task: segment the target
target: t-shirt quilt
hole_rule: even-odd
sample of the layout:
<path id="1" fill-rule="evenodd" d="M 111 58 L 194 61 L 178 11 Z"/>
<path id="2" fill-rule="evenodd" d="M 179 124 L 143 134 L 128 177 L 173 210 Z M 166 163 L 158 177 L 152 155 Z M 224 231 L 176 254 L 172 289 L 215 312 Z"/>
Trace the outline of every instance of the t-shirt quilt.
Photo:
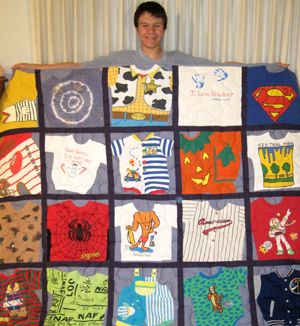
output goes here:
<path id="1" fill-rule="evenodd" d="M 15 71 L 0 101 L 0 325 L 95 326 L 163 326 L 300 325 L 300 103 L 298 78 L 288 67 L 275 72 L 263 65 L 251 66 L 223 65 L 176 66 L 155 64 L 145 67 L 133 62 L 129 65 L 88 68 Z"/>

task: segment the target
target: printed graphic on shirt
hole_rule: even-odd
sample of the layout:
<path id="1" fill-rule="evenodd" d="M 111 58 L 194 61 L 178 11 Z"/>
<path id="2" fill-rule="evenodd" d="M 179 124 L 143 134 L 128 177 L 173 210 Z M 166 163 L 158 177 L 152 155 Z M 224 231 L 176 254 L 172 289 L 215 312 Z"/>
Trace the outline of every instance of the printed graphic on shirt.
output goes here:
<path id="1" fill-rule="evenodd" d="M 164 204 L 154 204 L 153 209 L 149 210 L 145 209 L 146 210 L 137 209 L 133 203 L 115 207 L 115 226 L 120 228 L 120 240 L 116 239 L 116 250 L 121 250 L 121 261 L 158 261 L 171 260 L 173 249 L 175 252 L 175 246 L 173 246 L 173 242 L 177 240 L 172 238 L 172 228 L 177 230 L 177 209 L 176 205 Z"/>
<path id="2" fill-rule="evenodd" d="M 239 172 L 241 174 L 241 137 L 240 132 L 199 132 L 193 138 L 184 133 L 180 133 L 180 162 L 182 186 L 182 194 L 215 193 L 233 193 L 243 186 L 238 183 Z M 243 181 L 239 180 L 240 184 Z"/>
<path id="3" fill-rule="evenodd" d="M 216 67 L 218 66 L 186 67 L 179 67 L 179 125 L 188 126 L 218 126 L 241 125 L 241 109 L 242 87 L 242 67 Z"/>
<path id="4" fill-rule="evenodd" d="M 247 286 L 247 270 L 243 267 L 237 268 L 220 268 L 216 274 L 208 275 L 200 272 L 191 277 L 184 279 L 184 296 L 191 298 L 193 311 L 196 325 L 206 326 L 213 325 L 237 325 L 238 321 L 243 317 L 245 313 L 243 307 L 243 300 L 245 300 L 242 295 L 241 290 Z M 186 325 L 192 325 L 191 320 L 186 320 Z"/>
<path id="5" fill-rule="evenodd" d="M 183 261 L 228 261 L 241 260 L 245 259 L 245 215 L 244 206 L 233 203 L 227 203 L 221 208 L 215 207 L 218 201 L 199 201 L 185 200 L 182 202 L 183 212 Z"/>
<path id="6" fill-rule="evenodd" d="M 51 241 L 50 256 L 50 261 L 105 261 L 107 254 L 107 240 L 108 218 L 108 205 L 91 201 L 85 205 L 80 207 L 73 202 L 69 200 L 57 204 L 49 205 L 47 212 L 47 226 Z"/>
<path id="7" fill-rule="evenodd" d="M 139 194 L 158 194 L 168 192 L 170 181 L 167 158 L 171 156 L 174 142 L 173 140 L 156 136 L 152 132 L 143 140 L 139 139 L 137 135 L 134 134 L 122 139 L 113 140 L 111 144 L 113 155 L 119 157 L 119 166 L 121 182 L 123 189 L 127 191 L 132 191 Z"/>
<path id="8" fill-rule="evenodd" d="M 273 188 L 282 187 L 286 187 L 294 185 L 294 176 L 293 155 L 294 143 L 286 143 L 282 145 L 266 146 L 258 147 L 258 152 L 261 164 L 263 175 L 263 186 Z"/>
<path id="9" fill-rule="evenodd" d="M 153 251 L 150 247 L 155 247 L 154 239 L 157 232 L 155 229 L 159 227 L 160 221 L 158 217 L 154 211 L 143 212 L 139 211 L 134 214 L 133 218 L 132 225 L 127 225 L 126 228 L 128 230 L 128 234 L 129 238 L 128 241 L 131 245 L 129 248 L 130 250 L 140 252 L 146 251 L 153 252 Z M 134 236 L 140 226 L 141 231 L 141 235 L 136 238 L 136 240 Z M 145 246 L 149 239 L 150 236 L 149 247 Z"/>
<path id="10" fill-rule="evenodd" d="M 41 272 L 32 270 L 15 270 L 12 275 L 0 274 L 0 323 L 3 325 L 38 325 L 41 311 L 41 303 L 36 293 L 41 287 Z"/>
<path id="11" fill-rule="evenodd" d="M 5 136 L 0 139 L 0 197 L 17 196 L 28 194 L 38 194 L 41 192 L 40 159 L 40 152 L 35 140 L 31 137 L 36 137 L 31 133 L 23 133 L 25 134 L 20 134 Z"/>
<path id="12" fill-rule="evenodd" d="M 100 69 L 80 69 L 67 71 L 65 70 L 52 70 L 43 70 L 41 74 L 43 98 L 45 107 L 45 124 L 49 127 L 77 127 L 75 126 L 92 127 L 103 126 L 103 105 L 102 90 L 101 86 L 102 80 Z"/>
<path id="13" fill-rule="evenodd" d="M 282 188 L 290 188 L 299 187 L 300 183 L 299 176 L 300 164 L 294 159 L 299 156 L 300 133 L 287 132 L 285 136 L 277 139 L 271 137 L 270 133 L 266 133 L 259 135 L 253 135 L 249 133 L 248 140 L 248 156 L 252 162 L 252 168 L 254 175 L 252 182 L 254 183 L 254 191 L 259 190 L 274 190 Z"/>
<path id="14" fill-rule="evenodd" d="M 140 70 L 135 65 L 122 67 L 109 67 L 108 72 L 108 85 L 111 91 L 112 113 L 112 126 L 119 126 L 166 125 L 170 124 L 171 116 L 170 117 L 172 102 L 172 84 L 173 82 L 172 71 L 168 71 L 158 65 L 154 65 L 150 70 Z"/>
<path id="15" fill-rule="evenodd" d="M 264 198 L 255 199 L 251 204 L 251 220 L 252 230 L 257 258 L 260 260 L 283 259 L 300 259 L 300 241 L 299 237 L 300 221 L 298 217 L 300 212 L 299 205 L 299 197 L 283 197 L 277 204 L 273 204 Z"/>
<path id="16" fill-rule="evenodd" d="M 290 283 L 289 286 L 290 291 L 294 294 L 299 295 L 300 293 L 300 278 L 299 276 L 294 278 L 293 278 Z"/>
<path id="17" fill-rule="evenodd" d="M 103 323 L 108 303 L 108 279 L 107 275 L 100 273 L 96 273 L 92 276 L 82 275 L 77 271 L 66 272 L 51 268 L 47 270 L 47 288 L 50 295 L 50 308 L 46 317 L 44 325 L 46 326 L 59 325 L 94 325 L 101 326 Z"/>
<path id="18" fill-rule="evenodd" d="M 300 105 L 299 92 L 296 75 L 288 69 L 278 72 L 269 72 L 265 66 L 261 66 L 257 67 L 247 67 L 247 123 L 250 125 L 265 125 L 285 123 L 300 125 L 300 120 L 299 109 Z"/>
<path id="19" fill-rule="evenodd" d="M 13 203 L 4 202 L 0 204 L 0 264 L 15 263 L 21 263 L 36 262 L 40 261 L 41 249 L 41 208 L 39 204 L 30 201 L 26 202 Z M 24 206 L 20 208 L 14 206 L 22 205 Z"/>
<path id="20" fill-rule="evenodd" d="M 22 319 L 26 319 L 27 315 L 27 310 L 23 303 L 23 299 L 20 295 L 20 291 L 22 294 L 22 289 L 20 289 L 20 284 L 16 282 L 15 282 L 8 284 L 7 289 L 5 294 L 3 308 L 8 310 L 11 318 Z"/>
<path id="21" fill-rule="evenodd" d="M 255 90 L 252 95 L 256 101 L 260 104 L 262 108 L 275 123 L 283 113 L 284 114 L 296 97 L 297 95 L 291 87 L 287 86 L 268 86 L 266 87 L 260 87 Z"/>
<path id="22" fill-rule="evenodd" d="M 298 270 L 291 269 L 284 273 L 277 271 L 266 274 L 260 276 L 261 280 L 261 285 L 259 294 L 257 298 L 257 302 L 266 325 L 300 325 L 300 317 L 299 313 L 300 305 L 300 297 L 299 293 L 300 281 L 300 271 Z"/>
<path id="23" fill-rule="evenodd" d="M 216 286 L 210 286 L 209 289 L 209 291 L 207 295 L 208 298 L 211 302 L 213 311 L 222 313 L 223 312 L 222 301 L 224 297 L 223 295 L 218 295 L 218 293 L 216 291 Z"/>
<path id="24" fill-rule="evenodd" d="M 140 272 L 138 268 L 134 272 L 134 276 L 132 280 L 132 283 L 122 288 L 118 297 L 117 326 L 132 325 L 147 325 L 151 326 L 168 325 L 172 325 L 174 322 L 174 300 L 171 292 L 168 286 L 164 284 L 160 284 L 157 279 L 157 275 L 158 273 L 156 269 L 152 270 L 151 276 L 140 276 Z"/>
<path id="25" fill-rule="evenodd" d="M 83 144 L 77 143 L 72 135 L 62 136 L 46 135 L 45 151 L 53 153 L 53 163 L 51 173 L 51 177 L 56 191 L 62 190 L 80 193 L 81 194 L 87 193 L 96 181 L 97 173 L 100 164 L 106 165 L 106 152 L 105 145 L 90 139 Z M 106 175 L 102 173 L 103 181 Z M 47 166 L 47 169 L 51 170 L 51 166 Z"/>
<path id="26" fill-rule="evenodd" d="M 16 70 L 12 78 L 9 82 L 5 91 L 0 101 L 0 132 L 7 130 L 22 128 L 31 128 L 38 127 L 37 97 L 37 93 L 34 73 L 28 73 L 20 70 Z"/>

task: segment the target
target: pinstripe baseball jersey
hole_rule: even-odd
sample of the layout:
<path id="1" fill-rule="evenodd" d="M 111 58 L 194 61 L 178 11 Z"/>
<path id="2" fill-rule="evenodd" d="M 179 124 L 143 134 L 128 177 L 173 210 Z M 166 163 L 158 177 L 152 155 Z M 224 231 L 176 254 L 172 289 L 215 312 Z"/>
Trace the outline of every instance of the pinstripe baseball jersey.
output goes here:
<path id="1" fill-rule="evenodd" d="M 212 207 L 210 201 L 200 201 L 184 200 L 182 204 L 183 206 L 183 224 L 184 228 L 183 241 L 183 261 L 224 261 L 241 260 L 245 259 L 245 215 L 244 206 L 229 203 L 223 208 L 218 210 Z"/>
<path id="2" fill-rule="evenodd" d="M 169 190 L 169 174 L 167 160 L 172 154 L 172 150 L 174 141 L 170 139 L 158 137 L 151 133 L 143 140 L 139 139 L 137 135 L 133 134 L 125 138 L 112 141 L 111 147 L 113 155 L 118 156 L 120 161 L 119 166 L 121 177 L 121 183 L 125 191 L 133 191 L 139 194 L 153 194 L 164 193 Z"/>

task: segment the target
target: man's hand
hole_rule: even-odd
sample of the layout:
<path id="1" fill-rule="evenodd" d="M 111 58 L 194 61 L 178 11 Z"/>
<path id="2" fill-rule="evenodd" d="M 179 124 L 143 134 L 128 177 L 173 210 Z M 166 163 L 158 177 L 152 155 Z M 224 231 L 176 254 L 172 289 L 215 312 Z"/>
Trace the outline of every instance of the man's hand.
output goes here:
<path id="1" fill-rule="evenodd" d="M 289 64 L 285 63 L 279 61 L 279 62 L 276 63 L 281 66 L 286 68 L 289 67 Z"/>

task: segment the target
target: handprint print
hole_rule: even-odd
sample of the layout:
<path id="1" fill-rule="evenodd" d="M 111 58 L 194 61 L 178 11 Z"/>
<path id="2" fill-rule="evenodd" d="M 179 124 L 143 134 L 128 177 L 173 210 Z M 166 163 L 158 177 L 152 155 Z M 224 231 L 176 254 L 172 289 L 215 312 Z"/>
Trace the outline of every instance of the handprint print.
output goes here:
<path id="1" fill-rule="evenodd" d="M 217 81 L 221 81 L 226 79 L 228 78 L 228 74 L 224 69 L 220 68 L 215 68 L 217 69 L 213 69 L 215 70 L 213 71 L 216 77 L 218 78 Z"/>
<path id="2" fill-rule="evenodd" d="M 192 77 L 192 79 L 195 83 L 196 88 L 199 89 L 203 88 L 204 84 L 204 80 L 205 78 L 204 76 L 197 73 L 198 74 L 194 74 Z"/>

